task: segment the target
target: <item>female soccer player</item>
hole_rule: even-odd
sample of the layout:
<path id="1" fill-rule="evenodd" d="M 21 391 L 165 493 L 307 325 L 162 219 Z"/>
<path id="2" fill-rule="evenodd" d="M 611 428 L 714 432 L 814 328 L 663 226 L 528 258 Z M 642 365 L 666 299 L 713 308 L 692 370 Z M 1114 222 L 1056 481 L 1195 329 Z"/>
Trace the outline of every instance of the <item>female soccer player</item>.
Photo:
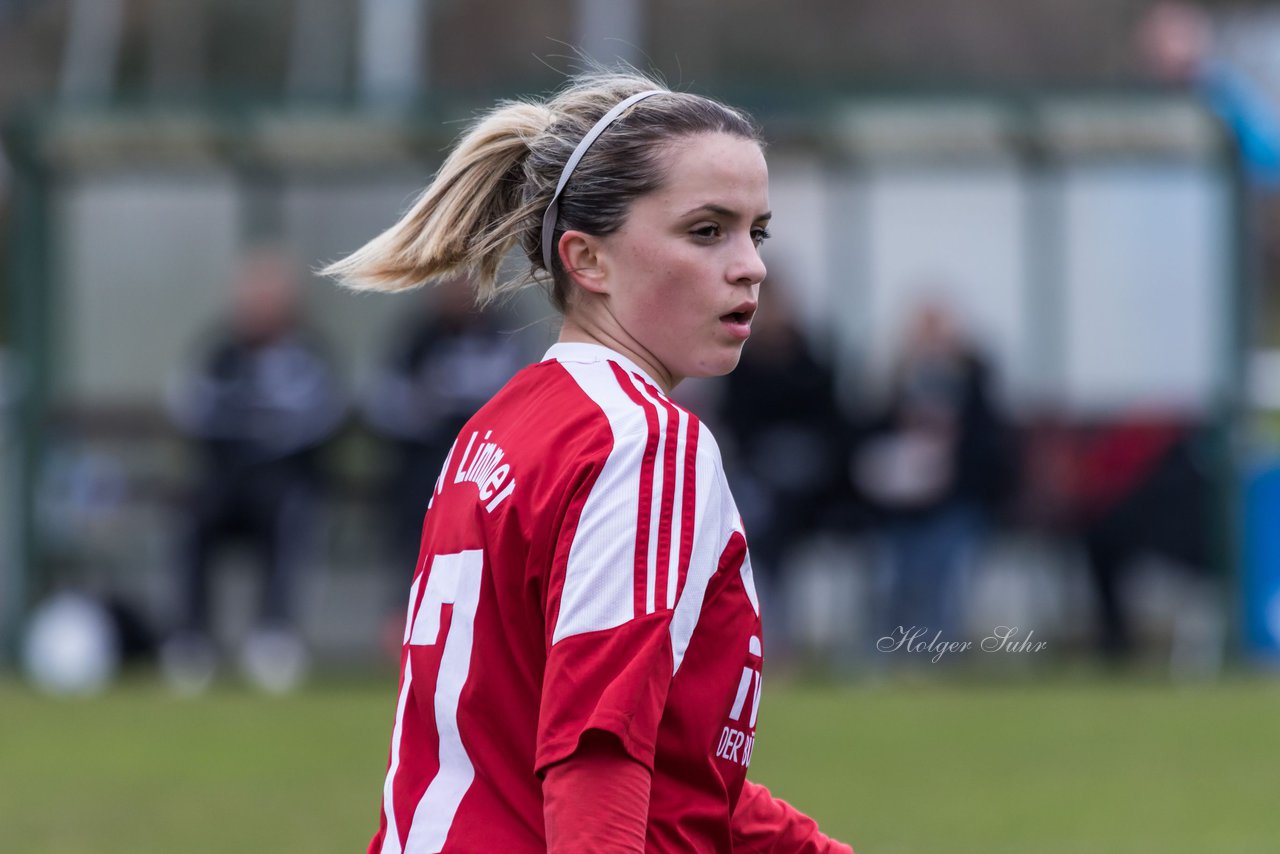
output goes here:
<path id="1" fill-rule="evenodd" d="M 500 263 L 515 242 L 563 316 L 562 332 L 541 363 L 525 368 L 469 420 L 446 457 L 426 514 L 403 639 L 402 672 L 378 831 L 369 852 L 848 852 L 808 819 L 745 778 L 755 739 L 764 646 L 746 542 L 713 436 L 667 395 L 682 378 L 732 371 L 748 336 L 765 270 L 758 251 L 770 216 L 766 167 L 757 130 L 746 115 L 712 100 L 667 89 L 637 74 L 596 74 L 579 76 L 550 101 L 500 104 L 463 135 L 421 197 L 399 223 L 326 271 L 357 288 L 394 291 L 462 272 L 472 276 L 480 303 L 509 287 L 495 284 Z"/>

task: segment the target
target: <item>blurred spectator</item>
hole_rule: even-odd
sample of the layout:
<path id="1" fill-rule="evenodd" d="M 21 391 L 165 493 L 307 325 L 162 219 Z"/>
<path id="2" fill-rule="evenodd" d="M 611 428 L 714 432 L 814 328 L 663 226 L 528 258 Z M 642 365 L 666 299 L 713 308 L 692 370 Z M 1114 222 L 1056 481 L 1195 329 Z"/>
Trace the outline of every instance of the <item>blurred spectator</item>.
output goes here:
<path id="1" fill-rule="evenodd" d="M 910 320 L 885 408 L 871 420 L 854 458 L 854 482 L 883 521 L 884 558 L 878 578 L 878 606 L 871 623 L 876 637 L 916 629 L 942 633 L 943 640 L 958 640 L 964 629 L 967 572 L 996 508 L 1010 486 L 1013 458 L 1010 433 L 992 398 L 991 368 L 944 307 L 930 302 L 920 307 Z"/>
<path id="2" fill-rule="evenodd" d="M 761 601 L 778 602 L 780 591 L 768 589 L 786 584 L 782 574 L 795 546 L 826 524 L 836 524 L 844 505 L 845 482 L 839 462 L 847 429 L 836 404 L 831 368 L 814 353 L 792 314 L 785 291 L 770 278 L 772 289 L 752 324 L 752 335 L 735 370 L 725 378 L 721 411 L 733 488 L 751 542 L 752 566 L 758 583 L 767 590 Z M 787 627 L 779 626 L 772 635 L 777 640 L 788 636 Z"/>
<path id="3" fill-rule="evenodd" d="M 500 331 L 494 315 L 477 310 L 466 281 L 445 282 L 423 293 L 425 299 L 394 336 L 390 348 L 364 402 L 364 416 L 374 431 L 391 443 L 394 458 L 384 490 L 393 571 L 409 580 L 415 566 L 423 517 L 448 449 L 468 419 L 527 363 L 520 337 Z M 403 600 L 403 591 L 397 588 L 396 602 Z"/>
<path id="4" fill-rule="evenodd" d="M 238 540 L 255 550 L 263 568 L 261 623 L 244 645 L 241 663 L 250 679 L 271 690 L 286 690 L 296 685 L 306 671 L 307 655 L 295 628 L 295 585 L 315 529 L 319 478 L 315 450 L 340 427 L 346 406 L 325 351 L 301 324 L 297 271 L 281 252 L 261 249 L 244 258 L 232 293 L 232 314 L 170 396 L 170 410 L 175 422 L 198 445 L 200 468 L 189 505 L 179 569 L 180 603 L 179 632 L 162 650 L 162 666 L 180 689 L 199 690 L 212 678 L 215 660 L 211 641 L 210 568 L 221 547 Z"/>
<path id="5" fill-rule="evenodd" d="M 1264 92 L 1246 75 L 1214 53 L 1212 23 L 1202 6 L 1180 0 L 1164 0 L 1151 6 L 1138 24 L 1137 37 L 1139 55 L 1148 73 L 1164 83 L 1192 88 L 1200 94 L 1236 138 L 1246 172 L 1255 187 L 1280 191 L 1280 118 Z"/>

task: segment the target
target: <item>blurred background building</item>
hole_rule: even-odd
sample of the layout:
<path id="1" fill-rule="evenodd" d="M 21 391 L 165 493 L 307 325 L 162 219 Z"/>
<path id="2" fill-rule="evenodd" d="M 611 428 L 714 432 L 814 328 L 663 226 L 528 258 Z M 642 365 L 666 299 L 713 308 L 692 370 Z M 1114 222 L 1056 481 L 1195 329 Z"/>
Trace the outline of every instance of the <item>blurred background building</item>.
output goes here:
<path id="1" fill-rule="evenodd" d="M 0 638 L 10 661 L 29 610 L 59 589 L 91 593 L 157 637 L 175 625 L 174 557 L 185 497 L 195 488 L 197 453 L 165 414 L 164 394 L 193 342 L 226 307 L 238 259 L 263 241 L 286 246 L 310 269 L 357 246 L 407 206 L 463 123 L 495 98 L 552 89 L 586 57 L 656 70 L 672 82 L 752 109 L 768 137 L 775 225 L 766 256 L 807 352 L 794 358 L 825 379 L 807 392 L 824 421 L 817 442 L 786 451 L 823 478 L 820 504 L 760 549 L 792 647 L 858 664 L 879 627 L 887 519 L 872 493 L 936 499 L 969 463 L 950 456 L 967 407 L 964 373 L 944 365 L 907 389 L 896 366 L 908 321 L 926 304 L 941 305 L 986 369 L 983 394 L 1001 426 L 1002 458 L 987 475 L 965 468 L 962 480 L 996 483 L 964 567 L 947 575 L 956 632 L 982 636 L 1001 624 L 1034 631 L 1064 654 L 1153 659 L 1191 676 L 1215 673 L 1226 654 L 1280 655 L 1280 501 L 1275 462 L 1280 440 L 1280 316 L 1276 177 L 1280 172 L 1280 11 L 1261 3 L 1184 5 L 1146 0 L 968 0 L 950 3 L 668 0 L 0 0 L 0 276 L 0 484 Z M 299 628 L 321 663 L 376 658 L 380 622 L 411 567 L 386 567 L 384 486 L 397 451 L 358 408 L 319 453 L 330 484 L 313 558 L 296 589 Z M 357 401 L 378 384 L 396 319 L 421 313 L 421 295 L 359 297 L 313 279 L 302 302 Z M 687 388 L 725 443 L 731 479 L 756 512 L 798 487 L 761 471 L 737 385 L 721 382 Z M 494 331 L 532 359 L 556 333 L 551 309 L 532 294 L 507 307 Z M 218 635 L 233 644 L 251 623 L 253 574 L 234 569 L 218 588 Z M 879 418 L 905 390 L 915 394 L 901 439 L 865 468 Z"/>

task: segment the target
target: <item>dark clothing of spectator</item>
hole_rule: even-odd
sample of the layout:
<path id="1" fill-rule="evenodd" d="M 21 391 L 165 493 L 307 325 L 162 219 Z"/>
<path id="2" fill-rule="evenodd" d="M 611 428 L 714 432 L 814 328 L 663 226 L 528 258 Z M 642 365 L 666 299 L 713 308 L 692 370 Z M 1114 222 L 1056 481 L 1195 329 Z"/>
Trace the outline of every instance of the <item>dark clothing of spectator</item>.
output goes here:
<path id="1" fill-rule="evenodd" d="M 869 422 L 854 460 L 855 483 L 881 524 L 883 552 L 874 629 L 880 635 L 917 628 L 940 633 L 946 641 L 963 632 L 968 569 L 995 512 L 1006 497 L 1013 482 L 1011 432 L 992 401 L 990 371 L 984 360 L 968 346 L 926 348 L 903 361 L 883 412 Z"/>
<path id="2" fill-rule="evenodd" d="M 200 468 L 192 499 L 182 558 L 182 629 L 206 635 L 209 627 L 209 568 L 221 545 L 240 540 L 259 554 L 264 570 L 262 620 L 269 624 L 288 626 L 293 618 L 294 587 L 312 530 L 320 480 L 316 457 L 317 448 L 339 428 L 346 408 L 333 371 L 321 348 L 302 334 L 292 332 L 258 341 L 227 333 L 217 340 L 171 401 L 176 422 L 199 446 Z"/>
<path id="3" fill-rule="evenodd" d="M 836 404 L 832 370 L 814 355 L 798 333 L 791 333 L 771 347 L 760 347 L 753 341 L 745 348 L 737 368 L 726 377 L 722 417 L 729 441 L 730 479 L 751 540 L 754 570 L 768 582 L 781 571 L 790 550 L 802 539 L 843 520 L 847 491 L 840 461 L 848 428 Z"/>
<path id="4" fill-rule="evenodd" d="M 882 519 L 923 517 L 950 506 L 965 505 L 986 513 L 996 511 L 1009 496 L 1014 480 L 1013 433 L 991 399 L 991 369 L 981 356 L 967 351 L 953 358 L 924 360 L 900 372 L 886 406 L 862 428 L 859 482 L 864 498 Z"/>
<path id="5" fill-rule="evenodd" d="M 498 330 L 492 319 L 472 311 L 461 315 L 426 317 L 411 324 L 399 334 L 364 402 L 364 414 L 371 428 L 391 443 L 394 457 L 384 492 L 394 572 L 411 574 L 416 560 L 422 523 L 434 486 L 450 446 L 468 419 L 526 364 L 519 339 Z"/>

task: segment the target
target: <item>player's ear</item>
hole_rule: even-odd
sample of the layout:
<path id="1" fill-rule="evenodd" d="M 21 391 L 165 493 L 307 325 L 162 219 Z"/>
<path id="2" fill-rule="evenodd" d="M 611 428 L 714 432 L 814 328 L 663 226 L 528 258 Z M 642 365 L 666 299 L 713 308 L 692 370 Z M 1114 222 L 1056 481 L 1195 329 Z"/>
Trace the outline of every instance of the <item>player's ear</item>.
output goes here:
<path id="1" fill-rule="evenodd" d="M 558 249 L 562 265 L 575 284 L 590 292 L 602 294 L 608 293 L 607 282 L 607 269 L 602 258 L 600 238 L 580 231 L 568 230 L 560 238 Z"/>

